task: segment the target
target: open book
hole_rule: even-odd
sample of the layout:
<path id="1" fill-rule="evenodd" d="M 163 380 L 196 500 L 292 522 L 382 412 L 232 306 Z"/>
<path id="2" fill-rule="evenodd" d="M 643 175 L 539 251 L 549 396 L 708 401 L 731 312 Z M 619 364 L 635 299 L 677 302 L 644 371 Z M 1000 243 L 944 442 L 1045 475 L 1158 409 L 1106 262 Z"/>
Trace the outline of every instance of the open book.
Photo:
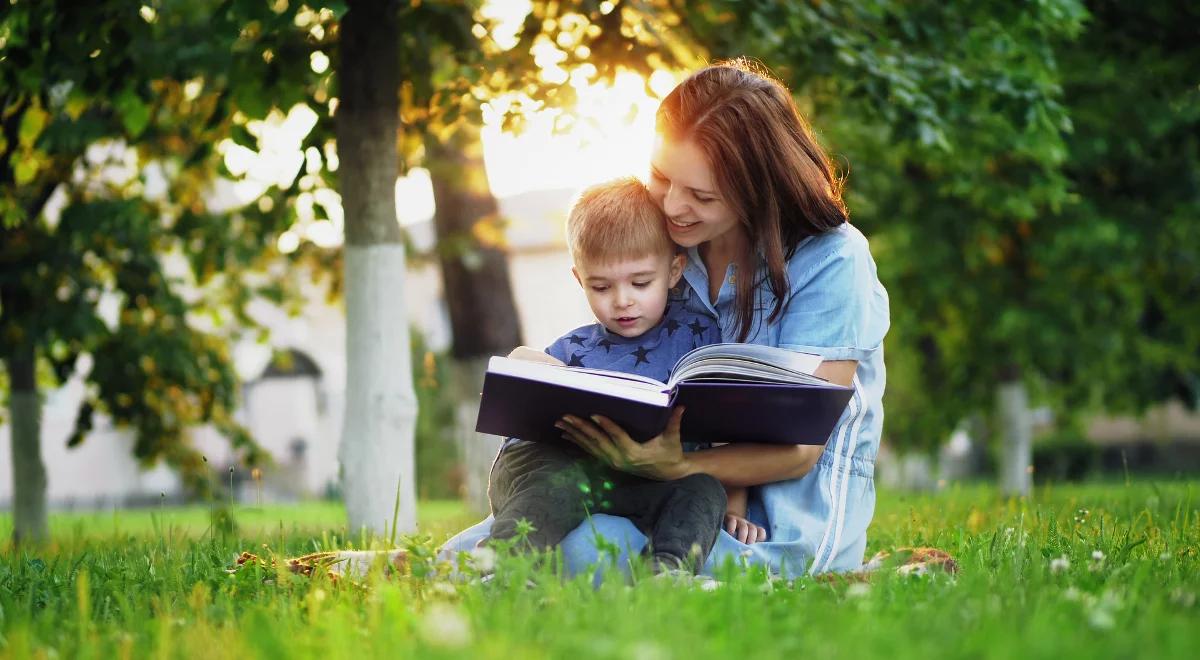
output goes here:
<path id="1" fill-rule="evenodd" d="M 682 421 L 682 437 L 685 442 L 708 443 L 749 442 L 787 444 L 825 444 L 853 393 L 851 388 L 835 385 L 813 375 L 821 363 L 820 356 L 751 344 L 714 344 L 692 350 L 677 362 L 667 383 L 633 374 L 556 365 L 499 357 L 491 357 L 485 377 L 476 431 L 537 441 L 565 442 L 553 424 L 566 413 L 578 416 L 604 415 L 622 426 L 635 440 L 644 441 L 657 435 L 665 428 L 672 406 L 687 406 Z"/>

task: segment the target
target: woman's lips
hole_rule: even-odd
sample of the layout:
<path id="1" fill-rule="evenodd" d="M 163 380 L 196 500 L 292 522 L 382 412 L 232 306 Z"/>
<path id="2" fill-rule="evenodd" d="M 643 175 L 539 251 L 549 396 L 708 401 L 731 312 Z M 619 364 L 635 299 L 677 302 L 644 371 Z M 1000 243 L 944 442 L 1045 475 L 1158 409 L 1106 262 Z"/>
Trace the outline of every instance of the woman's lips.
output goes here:
<path id="1" fill-rule="evenodd" d="M 668 219 L 668 230 L 676 232 L 685 232 L 693 228 L 699 224 L 699 222 L 683 222 L 673 219 Z"/>

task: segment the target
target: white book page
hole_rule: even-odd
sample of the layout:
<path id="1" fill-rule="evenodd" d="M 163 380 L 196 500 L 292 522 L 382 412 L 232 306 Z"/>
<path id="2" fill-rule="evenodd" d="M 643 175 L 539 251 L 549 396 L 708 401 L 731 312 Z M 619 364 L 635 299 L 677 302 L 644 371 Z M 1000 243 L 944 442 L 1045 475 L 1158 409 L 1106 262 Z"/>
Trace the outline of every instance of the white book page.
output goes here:
<path id="1" fill-rule="evenodd" d="M 665 384 L 643 377 L 633 377 L 623 373 L 581 369 L 502 357 L 492 357 L 489 361 L 487 372 L 491 373 L 558 385 L 574 389 L 599 393 L 635 401 L 645 402 L 665 407 L 669 402 L 669 395 Z"/>
<path id="2" fill-rule="evenodd" d="M 670 382 L 672 386 L 684 379 L 717 379 L 723 375 L 745 378 L 763 382 L 786 382 L 820 384 L 828 381 L 813 375 L 822 362 L 822 358 L 816 355 L 772 347 L 748 344 L 727 344 L 703 346 L 690 352 L 679 360 L 672 372 Z"/>

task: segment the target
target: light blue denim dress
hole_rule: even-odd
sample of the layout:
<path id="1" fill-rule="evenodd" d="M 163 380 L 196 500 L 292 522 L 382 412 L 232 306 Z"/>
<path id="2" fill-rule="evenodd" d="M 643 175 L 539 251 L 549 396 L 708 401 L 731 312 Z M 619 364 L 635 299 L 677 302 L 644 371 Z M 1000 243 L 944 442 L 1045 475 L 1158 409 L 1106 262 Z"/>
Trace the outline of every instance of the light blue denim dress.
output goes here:
<path id="1" fill-rule="evenodd" d="M 866 238 L 850 223 L 802 241 L 786 264 L 790 292 L 779 318 L 766 322 L 776 300 L 766 285 L 758 287 L 757 314 L 746 342 L 820 354 L 825 360 L 858 360 L 853 395 L 815 467 L 804 477 L 751 488 L 748 517 L 768 530 L 768 541 L 745 546 L 722 530 L 704 568 L 707 574 L 727 562 L 765 565 L 772 573 L 786 576 L 858 569 L 862 564 L 866 543 L 866 531 L 874 512 L 875 494 L 873 475 L 883 421 L 882 399 L 885 383 L 883 340 L 889 326 L 889 305 L 886 291 L 879 281 Z M 601 557 L 600 546 L 619 548 L 618 565 L 624 571 L 629 556 L 636 556 L 646 544 L 646 538 L 628 519 L 598 514 L 568 535 L 561 544 L 567 571 L 574 573 L 596 569 Z M 690 309 L 717 319 L 724 341 L 738 341 L 735 270 L 731 265 L 714 304 L 708 299 L 708 273 L 693 247 L 678 295 Z M 468 550 L 490 533 L 491 517 L 451 538 L 442 548 L 445 554 Z M 597 544 L 596 534 L 606 540 Z"/>

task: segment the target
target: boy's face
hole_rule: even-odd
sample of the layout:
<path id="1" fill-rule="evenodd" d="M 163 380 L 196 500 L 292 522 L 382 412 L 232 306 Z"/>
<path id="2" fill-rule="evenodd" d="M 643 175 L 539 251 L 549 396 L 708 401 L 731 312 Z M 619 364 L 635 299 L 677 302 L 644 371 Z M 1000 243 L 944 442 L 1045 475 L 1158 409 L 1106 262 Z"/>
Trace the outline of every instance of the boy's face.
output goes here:
<path id="1" fill-rule="evenodd" d="M 638 259 L 618 260 L 603 264 L 596 264 L 581 260 L 571 270 L 583 288 L 591 309 L 597 320 L 610 331 L 624 337 L 636 337 L 653 328 L 662 319 L 667 303 L 668 290 L 677 283 L 682 273 L 684 261 L 683 255 L 657 255 Z"/>

